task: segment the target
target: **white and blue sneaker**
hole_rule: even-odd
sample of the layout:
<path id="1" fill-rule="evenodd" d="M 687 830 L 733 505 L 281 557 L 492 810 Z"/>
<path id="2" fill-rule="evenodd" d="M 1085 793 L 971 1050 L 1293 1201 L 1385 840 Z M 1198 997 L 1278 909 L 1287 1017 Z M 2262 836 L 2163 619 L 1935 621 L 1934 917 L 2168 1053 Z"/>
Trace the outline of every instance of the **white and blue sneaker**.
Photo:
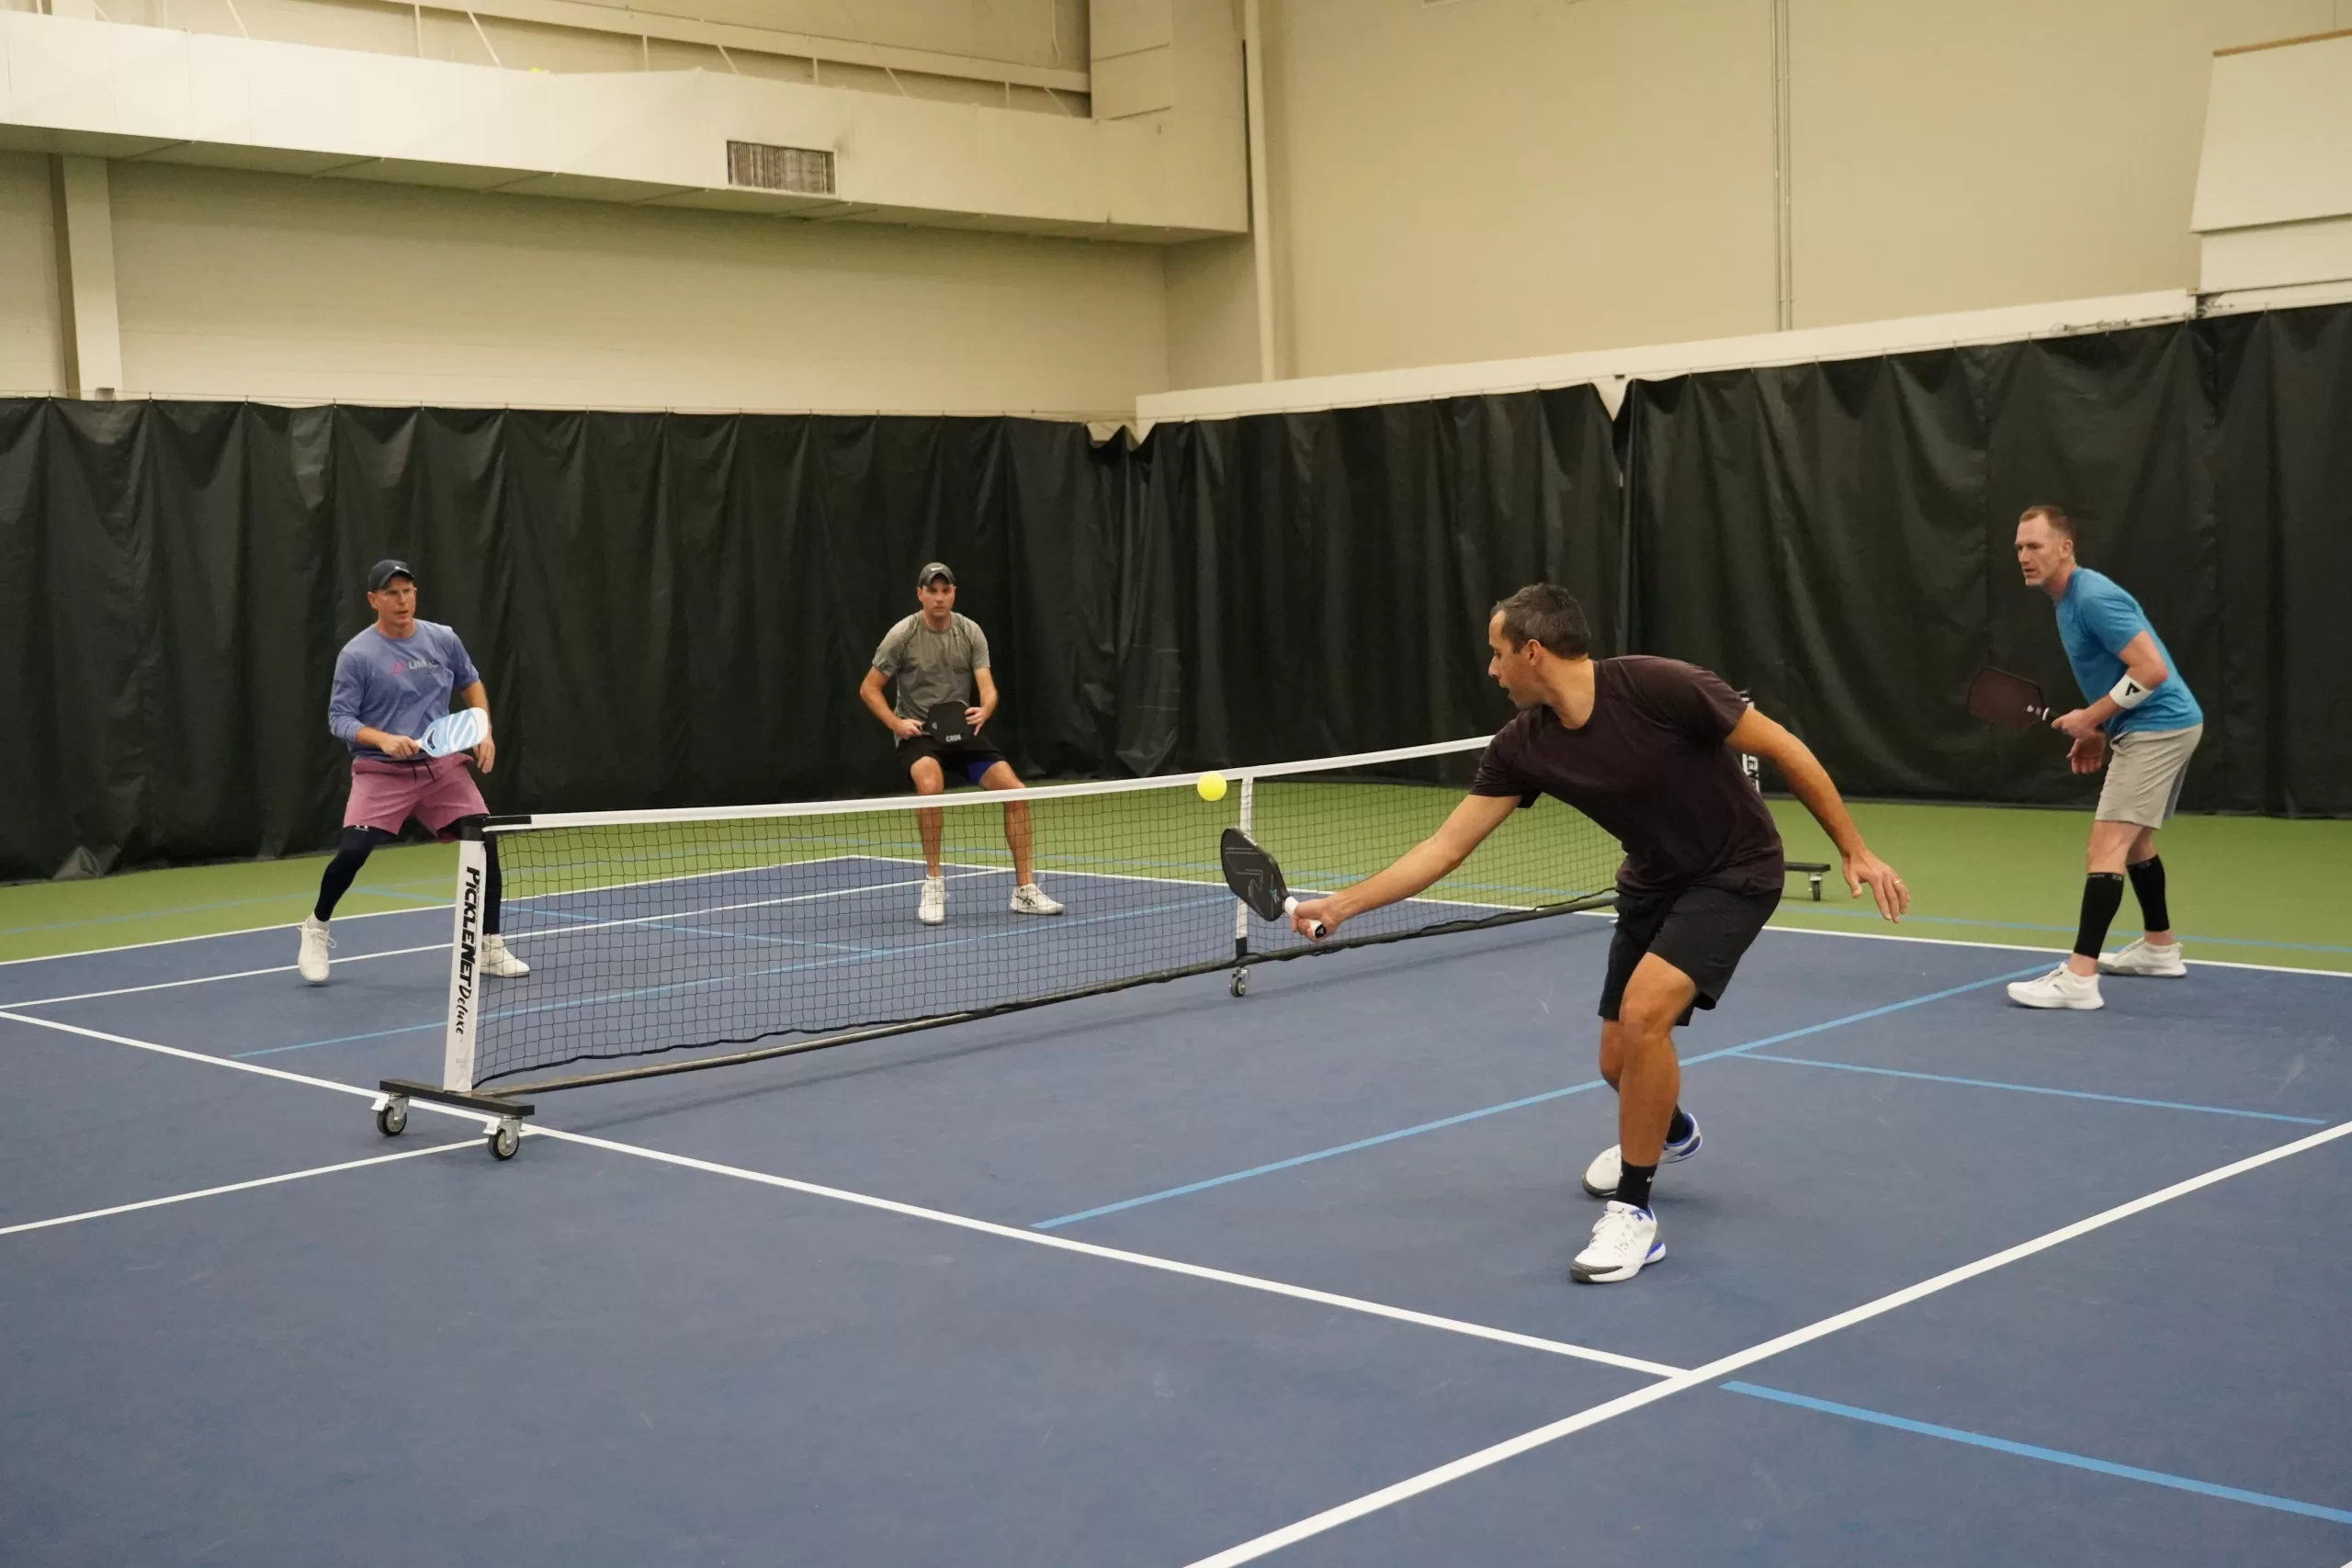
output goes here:
<path id="1" fill-rule="evenodd" d="M 1579 1282 L 1618 1282 L 1634 1278 L 1644 1267 L 1661 1260 L 1666 1253 L 1653 1212 L 1612 1200 L 1593 1230 L 1591 1242 L 1572 1260 L 1571 1278 Z"/>
<path id="2" fill-rule="evenodd" d="M 1613 1199 L 1622 1172 L 1621 1145 L 1611 1145 L 1590 1163 L 1583 1176 L 1582 1184 L 1588 1194 L 1596 1198 Z M 1668 1142 L 1664 1147 L 1660 1164 L 1675 1163 L 1687 1159 L 1700 1151 L 1704 1139 L 1695 1118 L 1691 1118 L 1690 1132 L 1680 1143 Z"/>

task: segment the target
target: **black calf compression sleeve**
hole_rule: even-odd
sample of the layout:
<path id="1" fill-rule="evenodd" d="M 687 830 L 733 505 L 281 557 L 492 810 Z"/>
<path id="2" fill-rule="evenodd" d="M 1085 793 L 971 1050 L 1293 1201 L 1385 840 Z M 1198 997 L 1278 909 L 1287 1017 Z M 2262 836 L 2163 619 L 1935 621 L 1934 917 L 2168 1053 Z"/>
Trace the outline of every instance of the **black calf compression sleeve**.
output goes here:
<path id="1" fill-rule="evenodd" d="M 343 829 L 338 852 L 322 873 L 319 897 L 314 907 L 314 917 L 321 921 L 329 920 L 339 899 L 345 894 L 375 847 L 395 837 L 379 829 L 364 827 L 346 827 Z"/>
<path id="2" fill-rule="evenodd" d="M 2145 929 L 2151 931 L 2169 931 L 2171 928 L 2166 896 L 2165 872 L 2159 856 L 2153 855 L 2146 860 L 2127 867 L 2131 883 L 2143 914 Z"/>
<path id="3" fill-rule="evenodd" d="M 2120 874 L 2094 873 L 2087 874 L 2082 900 L 2078 935 L 2073 951 L 2080 956 L 2098 959 L 2109 928 L 2120 906 L 2125 878 Z"/>

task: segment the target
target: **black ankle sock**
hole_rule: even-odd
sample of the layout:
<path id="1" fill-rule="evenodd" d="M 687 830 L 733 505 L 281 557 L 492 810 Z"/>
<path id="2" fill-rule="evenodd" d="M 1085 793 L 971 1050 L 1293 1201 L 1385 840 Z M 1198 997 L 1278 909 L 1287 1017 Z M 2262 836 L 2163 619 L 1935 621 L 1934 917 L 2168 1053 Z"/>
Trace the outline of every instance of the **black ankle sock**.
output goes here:
<path id="1" fill-rule="evenodd" d="M 1621 1166 L 1621 1173 L 1614 1195 L 1615 1200 L 1645 1210 L 1650 1206 L 1652 1188 L 1657 1166 L 1638 1166 L 1624 1161 Z"/>
<path id="2" fill-rule="evenodd" d="M 2125 878 L 2120 874 L 2094 873 L 2087 874 L 2082 902 L 2077 939 L 2073 950 L 2075 954 L 2096 960 L 2099 955 L 2110 925 L 2120 906 Z"/>
<path id="3" fill-rule="evenodd" d="M 2127 866 L 2130 881 L 2143 912 L 2145 930 L 2152 931 L 2169 931 L 2171 928 L 2166 896 L 2165 872 L 2159 856 L 2152 855 L 2147 860 Z"/>
<path id="4" fill-rule="evenodd" d="M 1694 1128 L 1694 1122 L 1678 1104 L 1674 1111 L 1666 1134 L 1666 1142 L 1670 1145 L 1687 1141 Z"/>

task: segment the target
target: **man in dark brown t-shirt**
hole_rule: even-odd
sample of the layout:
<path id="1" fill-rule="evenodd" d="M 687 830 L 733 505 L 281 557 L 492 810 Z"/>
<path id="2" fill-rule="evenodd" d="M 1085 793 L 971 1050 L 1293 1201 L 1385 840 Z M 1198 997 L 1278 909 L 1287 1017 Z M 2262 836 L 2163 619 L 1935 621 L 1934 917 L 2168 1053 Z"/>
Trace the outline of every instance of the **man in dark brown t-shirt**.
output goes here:
<path id="1" fill-rule="evenodd" d="M 1698 1125 L 1679 1105 L 1679 1071 L 1670 1032 L 1698 1007 L 1713 1008 L 1780 898 L 1784 867 L 1777 827 L 1740 767 L 1740 752 L 1770 761 L 1839 849 L 1851 894 L 1869 885 L 1883 916 L 1895 920 L 1908 904 L 1903 881 L 1867 849 L 1828 776 L 1801 740 L 1749 705 L 1715 674 L 1677 660 L 1635 656 L 1593 660 L 1582 607 L 1561 587 L 1536 583 L 1498 603 L 1489 618 L 1490 671 L 1522 710 L 1490 742 L 1468 795 L 1438 832 L 1374 877 L 1297 908 L 1293 922 L 1302 935 L 1419 893 L 1452 871 L 1515 809 L 1547 793 L 1585 813 L 1619 840 L 1627 852 L 1618 875 L 1617 921 L 1600 1001 L 1600 1074 L 1620 1095 L 1620 1144 L 1595 1159 L 1584 1177 L 1588 1191 L 1611 1201 L 1571 1276 L 1592 1283 L 1629 1280 L 1665 1254 L 1649 1202 L 1657 1167 L 1699 1151 Z"/>

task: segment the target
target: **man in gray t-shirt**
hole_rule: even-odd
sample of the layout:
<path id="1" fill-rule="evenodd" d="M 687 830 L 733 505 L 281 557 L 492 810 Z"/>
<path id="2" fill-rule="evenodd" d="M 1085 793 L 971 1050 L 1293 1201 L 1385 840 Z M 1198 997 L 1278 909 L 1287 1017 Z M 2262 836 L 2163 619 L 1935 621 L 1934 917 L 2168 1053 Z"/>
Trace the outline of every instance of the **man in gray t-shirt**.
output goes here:
<path id="1" fill-rule="evenodd" d="M 898 622 L 881 640 L 859 690 L 860 699 L 898 739 L 898 753 L 919 795 L 937 795 L 946 788 L 946 769 L 953 767 L 967 781 L 990 790 L 1014 791 L 1024 786 L 982 730 L 999 705 L 986 636 L 976 623 L 955 612 L 956 586 L 953 570 L 936 560 L 922 567 L 918 578 L 919 612 Z M 1015 913 L 1058 916 L 1065 907 L 1041 891 L 1033 878 L 1029 807 L 1015 800 L 1004 806 L 1005 834 L 1017 882 L 1009 906 Z M 942 811 L 928 807 L 916 812 L 927 870 L 917 912 L 922 923 L 937 925 L 944 919 L 944 881 L 942 870 Z M 964 705 L 962 733 L 943 739 L 928 720 L 934 710 L 958 702 Z M 894 700 L 885 702 L 884 684 L 895 683 Z"/>

